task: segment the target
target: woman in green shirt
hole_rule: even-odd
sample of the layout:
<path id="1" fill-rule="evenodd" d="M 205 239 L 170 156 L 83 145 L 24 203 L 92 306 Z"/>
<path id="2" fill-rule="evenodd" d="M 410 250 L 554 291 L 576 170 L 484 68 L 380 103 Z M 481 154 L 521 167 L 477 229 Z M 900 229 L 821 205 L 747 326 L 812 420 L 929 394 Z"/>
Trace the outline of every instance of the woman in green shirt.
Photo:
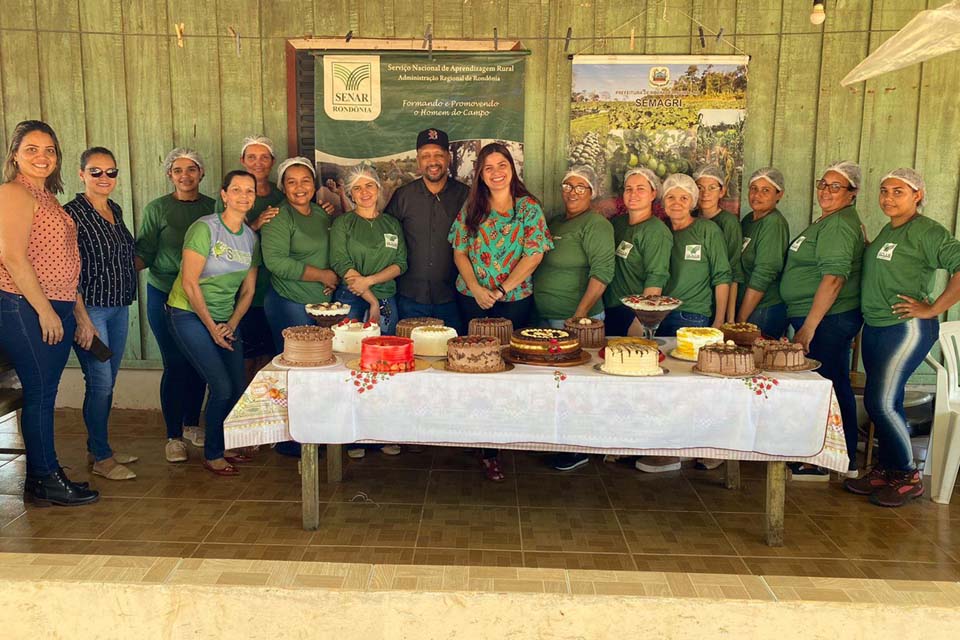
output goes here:
<path id="1" fill-rule="evenodd" d="M 659 194 L 661 186 L 659 179 L 654 172 L 646 168 L 635 168 L 627 171 L 624 177 L 624 189 L 622 198 L 628 214 L 615 217 L 612 223 L 614 232 L 615 270 L 613 279 L 604 294 L 606 333 L 612 336 L 626 336 L 631 325 L 635 320 L 635 312 L 621 303 L 622 298 L 632 295 L 660 295 L 669 277 L 670 257 L 673 240 L 669 227 L 653 214 L 653 204 Z"/>
<path id="2" fill-rule="evenodd" d="M 673 235 L 670 263 L 670 277 L 664 289 L 664 294 L 681 300 L 681 306 L 669 314 L 660 325 L 656 335 L 663 336 L 675 336 L 677 329 L 684 327 L 718 327 L 725 321 L 728 298 L 732 274 L 722 233 L 717 225 L 703 218 L 694 218 L 692 214 L 699 197 L 698 187 L 692 178 L 683 174 L 672 174 L 664 181 L 662 189 L 664 207 L 671 223 Z"/>
<path id="3" fill-rule="evenodd" d="M 890 172 L 881 181 L 879 204 L 889 221 L 864 253 L 861 301 L 863 315 L 862 352 L 866 377 L 864 404 L 875 427 L 880 446 L 879 465 L 860 479 L 844 481 L 845 488 L 856 494 L 870 496 L 871 503 L 895 508 L 924 493 L 920 472 L 916 469 L 903 403 L 906 383 L 938 338 L 939 324 L 937 318 L 960 300 L 960 242 L 940 224 L 920 213 L 925 200 L 925 186 L 922 176 L 912 169 L 902 168 Z M 931 303 L 929 294 L 932 277 L 936 269 L 945 269 L 951 276 L 943 293 Z"/>
<path id="4" fill-rule="evenodd" d="M 266 295 L 264 307 L 273 337 L 275 351 L 280 352 L 283 348 L 282 331 L 288 327 L 313 324 L 304 305 L 329 301 L 339 281 L 335 272 L 330 268 L 329 251 L 331 218 L 324 209 L 312 201 L 316 192 L 315 171 L 313 164 L 305 157 L 294 157 L 282 162 L 278 169 L 278 179 L 286 197 L 273 220 L 262 228 L 261 237 L 263 260 L 271 275 L 271 286 Z"/>
<path id="5" fill-rule="evenodd" d="M 739 220 L 734 214 L 721 208 L 720 203 L 727 193 L 724 172 L 717 166 L 708 164 L 698 168 L 692 176 L 699 190 L 698 209 L 695 216 L 710 220 L 719 226 L 724 237 L 728 260 L 731 268 L 732 277 L 725 316 L 726 321 L 733 321 L 738 293 L 738 283 L 744 282 L 741 261 L 741 255 L 743 238 Z"/>
<path id="6" fill-rule="evenodd" d="M 741 222 L 743 240 L 741 258 L 744 285 L 738 293 L 736 323 L 750 322 L 758 326 L 764 336 L 779 338 L 784 335 L 787 325 L 787 311 L 779 292 L 779 282 L 789 241 L 789 224 L 776 207 L 784 193 L 785 178 L 777 168 L 767 167 L 756 171 L 749 177 L 748 198 L 752 210 Z"/>
<path id="7" fill-rule="evenodd" d="M 546 254 L 533 277 L 534 302 L 539 315 L 548 327 L 563 329 L 565 319 L 591 317 L 600 320 L 604 318 L 602 296 L 614 273 L 613 227 L 605 218 L 591 209 L 591 201 L 597 179 L 592 168 L 583 165 L 571 168 L 564 177 L 562 183 L 562 196 L 565 206 L 565 215 L 554 217 L 547 225 L 554 242 L 554 249 Z"/>
<path id="8" fill-rule="evenodd" d="M 857 421 L 855 399 L 849 378 L 851 345 L 862 324 L 860 305 L 860 274 L 865 243 L 861 221 L 854 205 L 861 179 L 861 168 L 853 162 L 843 161 L 830 166 L 816 184 L 818 202 L 823 214 L 795 238 L 789 246 L 780 285 L 780 294 L 786 303 L 789 321 L 795 332 L 794 341 L 803 345 L 810 358 L 821 361 L 818 373 L 832 382 L 841 411 L 849 460 L 849 474 L 856 474 Z M 829 480 L 829 472 L 809 465 L 790 464 L 795 478 Z"/>
<path id="9" fill-rule="evenodd" d="M 407 270 L 406 245 L 400 223 L 390 215 L 381 213 L 377 206 L 381 187 L 380 179 L 375 170 L 367 164 L 358 164 L 349 171 L 344 181 L 346 189 L 355 205 L 355 209 L 338 217 L 334 222 L 331 231 L 330 265 L 342 281 L 336 290 L 335 300 L 350 305 L 349 318 L 380 324 L 382 335 L 394 335 L 398 318 L 395 296 L 397 288 L 395 279 Z"/>
<path id="10" fill-rule="evenodd" d="M 146 291 L 148 322 L 155 337 L 163 365 L 160 387 L 160 404 L 166 428 L 168 443 L 165 453 L 167 462 L 181 462 L 187 460 L 187 451 L 182 441 L 184 437 L 197 447 L 204 446 L 203 433 L 199 426 L 199 418 L 206 387 L 200 375 L 181 352 L 170 331 L 166 320 L 165 309 L 169 293 L 180 269 L 184 236 L 189 226 L 199 218 L 213 213 L 216 201 L 200 193 L 199 188 L 204 175 L 204 164 L 200 154 L 190 148 L 175 148 L 165 158 L 163 168 L 174 189 L 171 193 L 151 201 L 144 208 L 135 246 L 135 263 L 137 270 L 149 269 Z"/>

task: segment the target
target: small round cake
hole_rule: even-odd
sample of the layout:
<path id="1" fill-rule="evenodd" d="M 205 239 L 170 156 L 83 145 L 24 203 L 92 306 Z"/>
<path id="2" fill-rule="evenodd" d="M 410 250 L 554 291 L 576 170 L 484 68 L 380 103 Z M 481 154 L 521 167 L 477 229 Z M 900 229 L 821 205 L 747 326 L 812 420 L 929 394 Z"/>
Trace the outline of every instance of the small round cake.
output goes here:
<path id="1" fill-rule="evenodd" d="M 599 320 L 586 317 L 587 318 L 573 318 L 565 320 L 564 328 L 579 339 L 582 348 L 602 348 L 605 344 L 605 324 L 603 320 Z"/>
<path id="2" fill-rule="evenodd" d="M 752 375 L 758 373 L 752 349 L 736 345 L 733 341 L 729 340 L 724 343 L 717 343 L 704 346 L 699 350 L 696 368 L 699 372 L 704 373 L 735 377 Z"/>
<path id="3" fill-rule="evenodd" d="M 359 366 L 362 371 L 396 373 L 416 370 L 413 347 L 413 341 L 409 338 L 405 338 L 390 336 L 376 336 L 362 339 Z"/>
<path id="4" fill-rule="evenodd" d="M 758 367 L 765 370 L 780 370 L 785 371 L 805 369 L 807 365 L 807 360 L 802 345 L 785 339 L 773 340 L 759 339 L 754 342 L 753 347 L 754 358 Z"/>
<path id="5" fill-rule="evenodd" d="M 496 338 L 488 336 L 467 336 L 451 338 L 447 343 L 447 370 L 474 373 L 488 373 L 501 371 L 505 369 L 500 342 Z"/>
<path id="6" fill-rule="evenodd" d="M 333 327 L 333 347 L 334 351 L 345 353 L 360 353 L 361 349 L 361 343 L 364 338 L 380 336 L 380 329 L 379 325 L 367 322 L 365 323 L 358 321 L 345 319 Z"/>
<path id="7" fill-rule="evenodd" d="M 519 362 L 531 364 L 556 364 L 580 360 L 584 356 L 578 339 L 566 330 L 543 328 L 528 328 L 514 331 L 510 339 L 510 357 Z"/>
<path id="8" fill-rule="evenodd" d="M 676 336 L 677 344 L 675 354 L 679 358 L 693 361 L 697 359 L 699 350 L 706 345 L 724 341 L 723 332 L 718 329 L 710 327 L 685 327 L 677 330 Z"/>
<path id="9" fill-rule="evenodd" d="M 412 337 L 412 333 L 413 329 L 423 326 L 436 326 L 440 327 L 444 326 L 443 320 L 437 318 L 425 317 L 417 317 L 413 318 L 408 318 L 398 321 L 395 334 L 399 337 Z"/>
<path id="10" fill-rule="evenodd" d="M 752 347 L 754 341 L 762 336 L 759 327 L 752 323 L 725 323 L 720 328 L 726 341 L 732 341 L 739 346 L 748 347 Z"/>
<path id="11" fill-rule="evenodd" d="M 458 334 L 454 328 L 442 326 L 419 326 L 412 329 L 410 337 L 413 341 L 415 355 L 424 356 L 443 356 L 447 354 L 447 343 L 452 338 L 456 338 Z"/>
<path id="12" fill-rule="evenodd" d="M 350 310 L 350 305 L 339 302 L 324 302 L 304 305 L 307 313 L 314 321 L 318 325 L 325 327 L 331 327 L 345 318 Z"/>
<path id="13" fill-rule="evenodd" d="M 476 318 L 469 321 L 468 335 L 491 336 L 499 340 L 501 345 L 508 345 L 513 331 L 513 325 L 511 320 L 503 318 Z"/>
<path id="14" fill-rule="evenodd" d="M 282 355 L 283 364 L 308 367 L 329 365 L 335 361 L 332 344 L 333 333 L 330 329 L 316 326 L 303 325 L 286 328 L 281 332 L 284 339 L 284 347 Z"/>
<path id="15" fill-rule="evenodd" d="M 659 366 L 659 350 L 655 347 L 631 344 L 616 344 L 607 346 L 605 350 L 605 358 L 601 368 L 604 372 L 618 375 L 641 376 L 655 376 L 660 375 L 664 372 Z"/>

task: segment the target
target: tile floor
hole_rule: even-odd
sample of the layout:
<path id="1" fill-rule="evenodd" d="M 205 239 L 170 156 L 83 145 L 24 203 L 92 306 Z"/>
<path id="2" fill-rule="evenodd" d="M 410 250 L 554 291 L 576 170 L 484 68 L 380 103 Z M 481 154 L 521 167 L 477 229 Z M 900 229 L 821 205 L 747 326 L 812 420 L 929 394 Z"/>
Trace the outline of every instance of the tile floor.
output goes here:
<path id="1" fill-rule="evenodd" d="M 348 461 L 342 485 L 322 485 L 321 526 L 315 533 L 301 530 L 297 462 L 264 448 L 238 478 L 217 478 L 199 468 L 200 451 L 191 449 L 192 462 L 170 466 L 163 459 L 163 428 L 157 412 L 116 411 L 110 424 L 114 449 L 141 456 L 135 481 L 111 482 L 88 476 L 85 461 L 85 433 L 78 410 L 62 410 L 57 415 L 57 450 L 74 480 L 90 480 L 103 496 L 99 504 L 79 509 L 25 507 L 22 498 L 24 458 L 0 454 L 0 552 L 344 563 L 379 565 L 446 565 L 587 571 L 626 571 L 887 580 L 960 581 L 960 490 L 952 508 L 923 500 L 896 511 L 880 509 L 836 486 L 788 486 L 785 547 L 772 549 L 763 543 L 764 468 L 759 464 L 743 464 L 743 490 L 736 492 L 722 488 L 720 472 L 684 471 L 660 475 L 641 474 L 625 464 L 606 464 L 597 459 L 573 473 L 561 474 L 548 469 L 542 455 L 506 451 L 501 456 L 507 480 L 499 485 L 485 480 L 473 453 L 448 447 L 390 457 L 371 451 L 363 461 Z M 807 582 L 782 582 L 783 596 L 790 597 Z M 19 443 L 18 434 L 0 432 L 0 447 Z"/>

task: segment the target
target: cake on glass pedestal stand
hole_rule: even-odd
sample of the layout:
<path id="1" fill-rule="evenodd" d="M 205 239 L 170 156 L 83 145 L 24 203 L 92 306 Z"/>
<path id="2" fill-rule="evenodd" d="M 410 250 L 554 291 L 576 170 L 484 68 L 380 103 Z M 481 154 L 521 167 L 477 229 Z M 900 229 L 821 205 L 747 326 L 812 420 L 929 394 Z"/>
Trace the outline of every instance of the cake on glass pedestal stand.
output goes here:
<path id="1" fill-rule="evenodd" d="M 623 304 L 634 311 L 636 317 L 641 326 L 644 338 L 654 340 L 656 332 L 663 319 L 683 303 L 678 299 L 667 296 L 655 295 L 631 295 L 620 299 Z"/>

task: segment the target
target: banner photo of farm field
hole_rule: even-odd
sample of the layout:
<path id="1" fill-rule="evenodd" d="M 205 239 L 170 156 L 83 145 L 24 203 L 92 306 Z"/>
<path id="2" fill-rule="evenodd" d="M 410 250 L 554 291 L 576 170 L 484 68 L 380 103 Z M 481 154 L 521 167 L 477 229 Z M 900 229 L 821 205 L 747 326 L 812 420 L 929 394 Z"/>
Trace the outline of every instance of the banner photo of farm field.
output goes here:
<path id="1" fill-rule="evenodd" d="M 609 202 L 621 193 L 623 174 L 632 167 L 643 166 L 655 172 L 661 179 L 672 173 L 692 173 L 699 164 L 712 163 L 720 167 L 726 175 L 727 193 L 721 205 L 738 215 L 743 164 L 743 136 L 746 113 L 747 56 L 615 55 L 584 55 L 573 57 L 569 165 L 588 164 L 596 170 L 602 181 L 595 198 Z"/>

